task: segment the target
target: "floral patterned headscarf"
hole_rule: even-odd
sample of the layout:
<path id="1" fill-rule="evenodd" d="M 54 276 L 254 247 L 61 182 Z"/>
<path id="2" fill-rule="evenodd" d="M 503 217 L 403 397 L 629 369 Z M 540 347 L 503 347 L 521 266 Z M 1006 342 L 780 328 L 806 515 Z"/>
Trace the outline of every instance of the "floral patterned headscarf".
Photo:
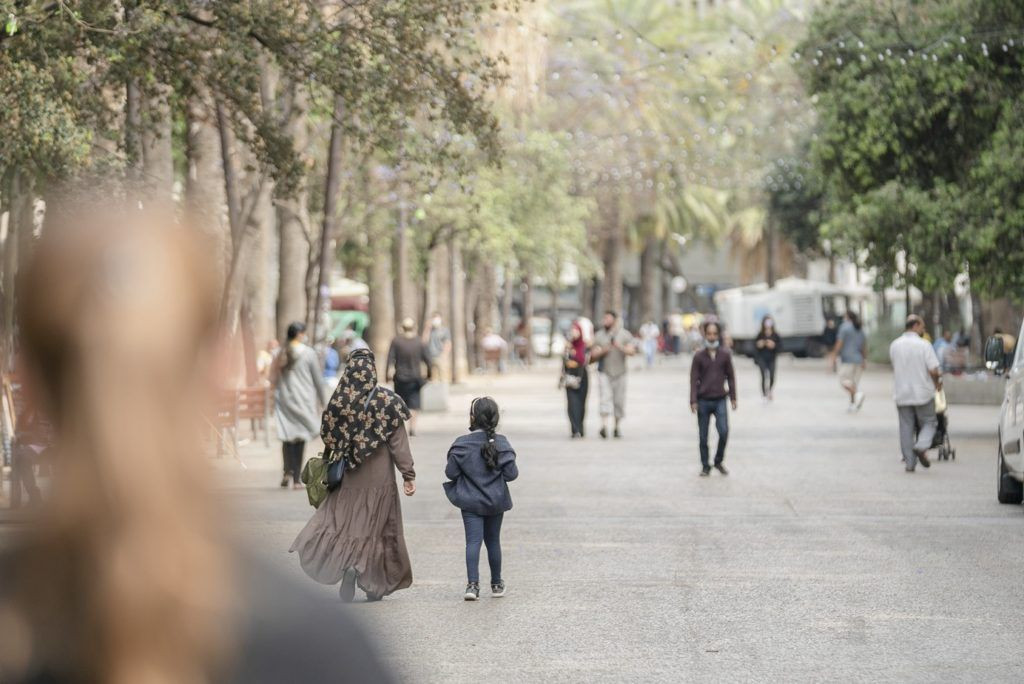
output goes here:
<path id="1" fill-rule="evenodd" d="M 378 386 L 374 354 L 369 349 L 357 349 L 350 354 L 341 379 L 322 417 L 321 435 L 326 446 L 330 449 L 341 453 L 347 460 L 349 469 L 356 469 L 375 452 L 411 415 L 404 401 L 389 389 Z"/>

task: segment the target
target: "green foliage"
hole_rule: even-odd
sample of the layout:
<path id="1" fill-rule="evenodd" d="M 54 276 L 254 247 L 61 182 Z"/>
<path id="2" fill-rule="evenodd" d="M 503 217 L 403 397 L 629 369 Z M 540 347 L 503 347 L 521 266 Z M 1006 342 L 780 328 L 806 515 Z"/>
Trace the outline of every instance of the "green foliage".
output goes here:
<path id="1" fill-rule="evenodd" d="M 423 217 L 418 232 L 429 239 L 446 230 L 462 234 L 467 251 L 477 260 L 484 260 L 553 281 L 567 262 L 575 263 L 584 273 L 594 268 L 586 246 L 586 222 L 594 206 L 590 200 L 573 195 L 570 190 L 571 174 L 568 157 L 549 134 L 534 132 L 505 140 L 502 165 L 485 165 L 458 181 L 442 181 L 423 205 Z"/>
<path id="2" fill-rule="evenodd" d="M 344 130 L 349 136 L 383 148 L 388 148 L 417 116 L 460 136 L 473 136 L 486 155 L 497 154 L 497 125 L 483 94 L 499 77 L 496 61 L 480 52 L 471 31 L 492 6 L 479 0 L 419 0 L 415 3 L 392 1 L 323 6 L 298 0 L 262 0 L 244 3 L 167 0 L 116 3 L 81 0 L 46 4 L 0 0 L 0 17 L 7 17 L 0 35 L 0 92 L 29 108 L 0 120 L 0 139 L 8 141 L 0 158 L 0 174 L 17 165 L 47 178 L 75 174 L 93 160 L 80 155 L 80 139 L 91 134 L 124 146 L 124 87 L 131 82 L 140 89 L 144 102 L 170 99 L 175 106 L 192 96 L 224 107 L 238 134 L 286 192 L 303 170 L 282 130 L 280 116 L 265 101 L 261 84 L 267 64 L 275 65 L 283 82 L 308 84 L 318 98 L 331 102 L 333 92 L 341 95 L 345 103 Z M 31 107 L 44 89 L 55 103 L 43 103 L 47 116 L 34 119 Z M 63 127 L 43 151 L 35 152 L 35 143 L 53 130 L 54 116 Z"/>
<path id="3" fill-rule="evenodd" d="M 1024 26 L 1024 5 L 1006 0 L 898 0 L 883 6 L 873 0 L 831 2 L 814 15 L 806 41 L 800 48 L 803 80 L 817 102 L 820 128 L 810 154 L 822 178 L 824 235 L 849 254 L 863 257 L 864 265 L 877 267 L 882 285 L 901 283 L 904 277 L 926 290 L 949 288 L 956 274 L 968 269 L 975 289 L 990 296 L 1021 295 L 1020 237 L 1024 232 L 1024 216 L 1020 211 L 1021 176 L 1012 162 L 1024 153 L 1024 138 L 1019 134 L 1021 97 L 1024 92 L 1024 58 L 1019 45 L 1002 47 L 1000 33 Z M 910 267 L 899 264 L 908 254 Z"/>

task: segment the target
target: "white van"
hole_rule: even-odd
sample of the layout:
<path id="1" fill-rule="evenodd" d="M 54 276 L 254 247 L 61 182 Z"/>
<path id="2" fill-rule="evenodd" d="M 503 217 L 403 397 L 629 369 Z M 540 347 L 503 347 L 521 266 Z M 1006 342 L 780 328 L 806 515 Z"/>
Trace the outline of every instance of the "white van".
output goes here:
<path id="1" fill-rule="evenodd" d="M 1004 354 L 1002 339 L 996 336 L 989 338 L 985 348 L 986 366 L 999 373 L 1005 373 L 1006 381 L 999 421 L 997 453 L 997 495 L 999 503 L 1020 504 L 1024 498 L 1024 345 L 1020 342 L 1024 329 L 1023 325 L 1018 335 L 1015 352 L 1011 355 Z"/>
<path id="2" fill-rule="evenodd" d="M 781 351 L 790 352 L 799 357 L 824 355 L 828 351 L 820 340 L 827 320 L 839 321 L 847 310 L 861 311 L 873 294 L 868 288 L 853 288 L 795 278 L 784 278 L 776 282 L 772 289 L 764 283 L 722 290 L 713 295 L 717 312 L 733 342 L 735 351 L 747 355 L 754 354 L 754 343 L 764 315 L 771 315 L 782 341 Z"/>

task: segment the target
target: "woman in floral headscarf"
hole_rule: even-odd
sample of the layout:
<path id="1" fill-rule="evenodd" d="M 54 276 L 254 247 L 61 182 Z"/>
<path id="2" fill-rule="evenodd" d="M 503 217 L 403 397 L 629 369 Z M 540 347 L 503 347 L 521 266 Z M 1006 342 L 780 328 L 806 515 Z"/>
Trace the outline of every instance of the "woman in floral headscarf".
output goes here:
<path id="1" fill-rule="evenodd" d="M 346 602 L 353 600 L 356 584 L 366 593 L 367 601 L 376 601 L 397 590 L 409 587 L 412 581 L 411 566 L 404 539 L 401 510 L 394 473 L 396 467 L 403 477 L 405 495 L 415 494 L 415 475 L 405 422 L 411 416 L 404 402 L 390 390 L 378 385 L 374 355 L 366 348 L 352 352 L 336 390 L 323 415 L 321 434 L 328 450 L 345 459 L 347 466 L 341 487 L 329 494 L 297 537 L 290 550 L 299 554 L 301 566 L 310 577 L 323 584 L 341 583 L 340 596 Z"/>

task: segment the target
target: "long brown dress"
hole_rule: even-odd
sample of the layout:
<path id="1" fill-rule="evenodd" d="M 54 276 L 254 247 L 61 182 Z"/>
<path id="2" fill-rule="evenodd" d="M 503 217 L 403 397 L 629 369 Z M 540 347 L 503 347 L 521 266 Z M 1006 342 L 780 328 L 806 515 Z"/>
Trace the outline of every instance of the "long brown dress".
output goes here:
<path id="1" fill-rule="evenodd" d="M 346 569 L 351 568 L 358 572 L 358 585 L 363 591 L 382 596 L 410 586 L 412 582 L 411 564 L 405 544 L 399 494 L 394 473 L 396 467 L 405 481 L 415 480 L 415 471 L 406 428 L 402 426 L 392 432 L 387 444 L 382 446 L 357 469 L 346 472 L 341 487 L 330 493 L 294 541 L 289 551 L 298 552 L 301 566 L 312 579 L 324 584 L 334 584 L 341 581 Z"/>

